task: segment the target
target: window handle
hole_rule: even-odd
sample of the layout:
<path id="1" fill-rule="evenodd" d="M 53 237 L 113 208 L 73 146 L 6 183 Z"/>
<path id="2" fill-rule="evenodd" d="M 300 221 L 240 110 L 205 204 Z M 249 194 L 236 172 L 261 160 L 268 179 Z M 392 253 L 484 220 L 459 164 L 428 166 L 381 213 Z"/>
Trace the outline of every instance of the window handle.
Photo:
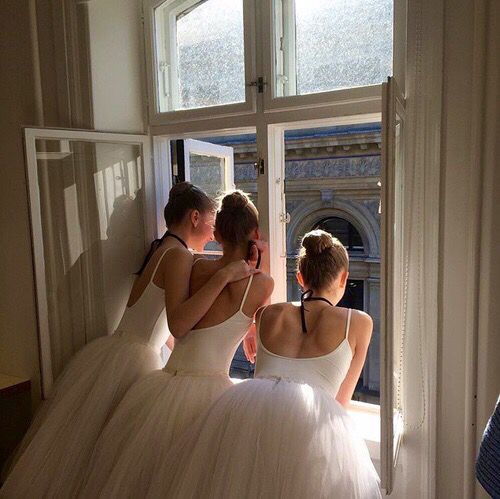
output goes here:
<path id="1" fill-rule="evenodd" d="M 170 96 L 169 85 L 169 73 L 170 65 L 165 61 L 160 61 L 159 64 L 159 69 L 162 75 L 162 79 L 163 93 L 165 97 L 169 97 Z"/>
<path id="2" fill-rule="evenodd" d="M 257 92 L 259 93 L 263 93 L 264 91 L 264 86 L 268 85 L 267 84 L 263 77 L 258 77 L 256 81 L 253 81 L 247 84 L 246 86 L 251 87 L 257 87 Z"/>

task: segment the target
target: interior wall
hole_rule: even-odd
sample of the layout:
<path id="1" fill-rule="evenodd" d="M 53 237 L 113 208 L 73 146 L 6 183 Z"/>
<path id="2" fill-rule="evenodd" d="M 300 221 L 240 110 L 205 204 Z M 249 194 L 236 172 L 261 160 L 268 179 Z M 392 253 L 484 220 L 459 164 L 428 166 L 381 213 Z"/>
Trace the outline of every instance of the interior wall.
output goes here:
<path id="1" fill-rule="evenodd" d="M 477 451 L 476 433 L 484 427 L 487 409 L 492 410 L 500 389 L 498 359 L 499 343 L 497 330 L 499 290 L 498 269 L 494 256 L 498 254 L 498 217 L 494 215 L 499 193 L 498 168 L 494 168 L 498 151 L 498 40 L 498 3 L 493 1 L 469 0 L 445 0 L 443 83 L 442 161 L 443 182 L 441 194 L 440 321 L 438 381 L 437 470 L 436 497 L 473 498 L 476 490 L 474 464 Z"/>
<path id="2" fill-rule="evenodd" d="M 116 131 L 142 133 L 146 130 L 145 114 L 146 110 L 145 101 L 146 90 L 143 85 L 144 57 L 142 49 L 143 40 L 141 22 L 141 2 L 137 0 L 107 0 L 88 2 L 93 103 L 94 117 L 94 129 L 102 131 Z"/>
<path id="3" fill-rule="evenodd" d="M 1 139 L 0 156 L 0 166 L 2 177 L 0 184 L 0 222 L 2 237 L 0 252 L 0 372 L 7 374 L 31 379 L 34 403 L 39 396 L 38 352 L 32 258 L 21 125 L 40 125 L 35 86 L 36 76 L 33 62 L 32 27 L 30 21 L 30 0 L 3 0 L 0 5 L 0 75 L 0 135 Z"/>
<path id="4" fill-rule="evenodd" d="M 91 89 L 88 64 L 87 4 L 70 0 L 3 0 L 0 4 L 0 91 L 0 129 L 1 133 L 0 166 L 2 172 L 0 218 L 2 241 L 0 252 L 0 372 L 16 376 L 30 378 L 32 383 L 32 402 L 35 407 L 40 398 L 40 383 L 36 311 L 28 201 L 23 144 L 23 126 L 92 128 Z"/>

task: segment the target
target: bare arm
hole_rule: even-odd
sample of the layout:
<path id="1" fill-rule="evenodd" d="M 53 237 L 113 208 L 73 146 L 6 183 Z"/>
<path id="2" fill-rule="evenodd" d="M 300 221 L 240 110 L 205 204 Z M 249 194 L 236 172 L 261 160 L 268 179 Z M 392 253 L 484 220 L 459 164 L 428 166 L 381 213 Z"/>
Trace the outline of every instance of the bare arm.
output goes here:
<path id="1" fill-rule="evenodd" d="M 162 269 L 164 282 L 166 310 L 168 323 L 171 334 L 177 338 L 183 337 L 196 325 L 207 312 L 221 292 L 227 284 L 247 277 L 252 273 L 258 273 L 259 271 L 252 270 L 243 260 L 239 262 L 233 262 L 215 273 L 193 296 L 189 296 L 190 279 L 193 260 L 192 255 L 182 248 L 171 250 L 170 254 L 162 263 Z"/>
<path id="2" fill-rule="evenodd" d="M 356 318 L 352 321 L 351 326 L 350 339 L 355 339 L 355 349 L 349 370 L 337 394 L 336 399 L 343 406 L 347 407 L 351 399 L 362 370 L 366 357 L 373 327 L 373 323 L 371 317 L 364 313 L 354 312 L 353 317 L 356 313 Z"/>
<path id="3" fill-rule="evenodd" d="M 243 341 L 243 349 L 246 357 L 249 362 L 255 363 L 256 353 L 257 353 L 256 336 L 256 326 L 257 316 L 259 313 L 259 318 L 264 306 L 270 303 L 270 299 L 272 292 L 274 288 L 274 280 L 270 279 L 266 284 L 266 288 L 264 293 L 265 297 L 263 301 L 259 305 L 260 308 L 257 310 L 254 316 L 254 321 L 249 328 L 245 337 Z"/>

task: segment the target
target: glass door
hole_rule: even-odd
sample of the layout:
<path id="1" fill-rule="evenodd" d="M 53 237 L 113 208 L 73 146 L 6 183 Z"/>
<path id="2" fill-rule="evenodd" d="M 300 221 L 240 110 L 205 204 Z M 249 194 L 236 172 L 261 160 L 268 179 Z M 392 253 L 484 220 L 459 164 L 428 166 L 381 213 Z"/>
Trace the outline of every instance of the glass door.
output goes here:
<path id="1" fill-rule="evenodd" d="M 156 215 L 154 178 L 148 137 L 144 135 L 133 135 L 65 130 L 28 128 L 24 130 L 30 203 L 31 227 L 34 252 L 43 397 L 48 396 L 53 381 L 61 372 L 72 355 L 86 343 L 96 338 L 113 332 L 121 319 L 136 272 L 140 267 L 146 251 L 162 224 Z"/>

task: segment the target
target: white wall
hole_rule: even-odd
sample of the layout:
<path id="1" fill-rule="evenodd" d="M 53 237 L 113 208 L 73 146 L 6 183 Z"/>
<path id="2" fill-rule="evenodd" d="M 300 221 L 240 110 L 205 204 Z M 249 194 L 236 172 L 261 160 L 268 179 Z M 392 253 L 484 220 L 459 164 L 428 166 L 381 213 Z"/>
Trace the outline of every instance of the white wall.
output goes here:
<path id="1" fill-rule="evenodd" d="M 90 48 L 91 62 L 94 122 L 94 129 L 105 131 L 144 132 L 145 128 L 145 89 L 143 83 L 143 66 L 145 65 L 142 47 L 141 4 L 140 0 L 95 0 L 88 3 L 89 9 Z"/>

